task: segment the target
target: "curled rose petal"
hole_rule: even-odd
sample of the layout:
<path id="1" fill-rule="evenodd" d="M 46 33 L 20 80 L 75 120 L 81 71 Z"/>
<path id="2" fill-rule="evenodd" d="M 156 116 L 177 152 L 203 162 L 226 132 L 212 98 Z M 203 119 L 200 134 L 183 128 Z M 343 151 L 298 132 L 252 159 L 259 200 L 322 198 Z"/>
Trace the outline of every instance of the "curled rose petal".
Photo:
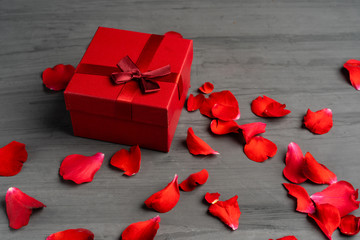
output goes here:
<path id="1" fill-rule="evenodd" d="M 203 101 L 202 106 L 201 104 L 200 110 L 199 108 L 201 114 L 206 116 L 210 118 L 214 118 L 213 114 L 212 113 L 212 108 L 215 104 L 215 101 L 209 98 L 205 98 Z"/>
<path id="2" fill-rule="evenodd" d="M 275 240 L 296 240 L 298 239 L 294 236 L 287 236 L 283 237 Z M 270 239 L 268 240 L 272 240 L 274 239 Z"/>
<path id="3" fill-rule="evenodd" d="M 303 168 L 305 163 L 304 157 L 300 148 L 296 143 L 292 142 L 288 145 L 288 147 L 285 161 L 286 165 L 283 171 L 284 176 L 290 181 L 297 184 L 305 182 L 307 179 L 303 172 Z"/>
<path id="4" fill-rule="evenodd" d="M 286 105 L 278 102 L 264 95 L 263 96 L 263 97 L 260 96 L 253 100 L 251 104 L 251 109 L 254 114 L 260 117 L 282 117 L 290 113 L 291 113 L 291 111 L 286 109 Z"/>
<path id="5" fill-rule="evenodd" d="M 193 94 L 190 94 L 187 101 L 187 111 L 195 111 L 199 109 L 202 105 L 205 99 L 205 96 L 201 94 L 198 94 L 198 95 L 194 97 Z"/>
<path id="6" fill-rule="evenodd" d="M 215 119 L 211 121 L 210 127 L 211 131 L 215 134 L 222 135 L 230 133 L 238 133 L 239 128 L 238 124 L 234 121 L 223 121 L 219 119 Z"/>
<path id="7" fill-rule="evenodd" d="M 160 218 L 161 217 L 157 216 L 153 218 L 146 221 L 144 221 L 133 223 L 126 228 L 123 232 L 121 236 L 121 240 L 153 240 L 156 235 L 159 228 Z"/>
<path id="8" fill-rule="evenodd" d="M 25 148 L 25 144 L 19 142 L 13 141 L 8 144 L 0 149 L 0 176 L 13 176 L 17 174 L 21 171 L 23 164 L 27 160 L 28 156 L 28 154 Z"/>
<path id="9" fill-rule="evenodd" d="M 333 232 L 339 227 L 341 219 L 339 212 L 339 210 L 335 207 L 329 204 L 316 204 L 316 213 L 314 214 L 308 214 L 308 216 L 314 219 L 317 224 L 326 236 L 331 240 Z"/>
<path id="10" fill-rule="evenodd" d="M 141 153 L 140 149 L 138 145 L 134 146 L 132 146 L 128 152 L 126 149 L 122 149 L 115 153 L 111 159 L 110 163 L 111 165 L 124 171 L 124 175 L 130 176 L 134 175 L 139 172 L 141 163 Z"/>
<path id="11" fill-rule="evenodd" d="M 179 201 L 180 195 L 178 183 L 178 177 L 175 173 L 174 179 L 163 189 L 157 192 L 152 195 L 145 201 L 145 205 L 149 208 L 151 208 L 161 213 L 164 213 L 169 211 L 176 206 L 177 202 Z"/>
<path id="12" fill-rule="evenodd" d="M 329 132 L 333 125 L 332 114 L 332 113 L 331 109 L 327 108 L 314 112 L 312 112 L 309 108 L 307 112 L 307 113 L 304 117 L 304 124 L 307 129 L 316 134 L 324 134 L 328 132 Z"/>
<path id="13" fill-rule="evenodd" d="M 239 105 L 235 97 L 230 91 L 226 90 L 225 91 L 212 93 L 209 97 L 211 99 L 212 103 L 214 103 L 211 109 L 211 112 L 214 117 L 222 120 L 227 121 L 236 120 L 240 118 L 240 114 Z"/>
<path id="14" fill-rule="evenodd" d="M 360 60 L 350 59 L 343 65 L 349 72 L 350 77 L 350 81 L 352 85 L 356 90 L 360 90 Z"/>
<path id="15" fill-rule="evenodd" d="M 355 201 L 358 199 L 358 188 L 356 191 L 351 184 L 345 181 L 339 181 L 339 182 L 332 184 L 326 188 L 322 191 L 314 194 L 309 197 L 317 204 L 323 204 L 327 203 L 332 205 L 338 208 L 341 216 L 344 216 L 355 210 L 359 208 L 359 201 Z"/>
<path id="16" fill-rule="evenodd" d="M 308 152 L 305 154 L 305 158 L 303 170 L 304 176 L 313 182 L 319 184 L 332 184 L 337 182 L 337 176 L 332 172 L 324 165 L 317 162 L 313 156 Z"/>
<path id="17" fill-rule="evenodd" d="M 94 235 L 91 231 L 86 229 L 79 228 L 77 229 L 70 229 L 62 231 L 55 233 L 52 234 L 47 237 L 46 240 L 92 240 L 94 239 Z"/>
<path id="18" fill-rule="evenodd" d="M 190 127 L 188 130 L 186 142 L 188 147 L 189 152 L 194 155 L 204 155 L 219 154 L 219 153 L 211 148 L 207 143 L 197 136 L 195 134 L 192 128 Z"/>
<path id="19" fill-rule="evenodd" d="M 245 145 L 244 150 L 245 153 L 248 158 L 256 162 L 263 162 L 269 158 L 270 157 L 274 157 L 277 151 L 277 147 L 274 143 L 267 139 L 260 136 L 255 136 Z"/>
<path id="20" fill-rule="evenodd" d="M 240 125 L 239 126 L 239 127 L 242 131 L 242 133 L 247 144 L 255 135 L 261 134 L 259 133 L 264 133 L 266 128 L 266 123 L 258 122 L 253 122 L 255 123 L 251 123 Z"/>
<path id="21" fill-rule="evenodd" d="M 237 201 L 238 197 L 236 194 L 235 196 L 225 201 L 218 201 L 215 203 L 209 206 L 209 212 L 214 216 L 219 218 L 219 219 L 233 230 L 235 230 L 238 228 L 240 215 L 241 215 L 240 209 Z"/>
<path id="22" fill-rule="evenodd" d="M 302 186 L 294 184 L 287 183 L 283 183 L 283 186 L 288 190 L 288 194 L 297 199 L 297 206 L 296 210 L 299 212 L 306 213 L 314 213 L 315 211 L 315 207 L 307 192 Z"/>
<path id="23" fill-rule="evenodd" d="M 9 221 L 9 226 L 14 229 L 18 229 L 28 224 L 32 210 L 34 209 L 46 207 L 44 204 L 24 193 L 19 189 L 14 187 L 10 187 L 7 192 L 5 198 L 6 206 L 6 210 Z"/>
<path id="24" fill-rule="evenodd" d="M 60 168 L 59 173 L 63 178 L 65 180 L 70 180 L 78 184 L 89 182 L 93 180 L 95 174 L 100 168 L 104 159 L 104 153 L 97 153 L 92 156 L 85 156 L 77 154 L 70 155 L 65 158 L 61 164 Z"/>
<path id="25" fill-rule="evenodd" d="M 199 172 L 191 174 L 188 178 L 183 181 L 179 186 L 183 191 L 193 191 L 197 186 L 205 184 L 207 180 L 209 175 L 207 170 L 205 169 L 204 169 Z"/>
<path id="26" fill-rule="evenodd" d="M 44 84 L 48 89 L 52 90 L 57 91 L 65 89 L 75 72 L 75 68 L 71 65 L 58 64 L 52 68 L 48 68 L 43 71 L 42 75 L 42 79 Z"/>
<path id="27" fill-rule="evenodd" d="M 205 196 L 205 199 L 208 203 L 213 204 L 214 204 L 218 201 L 219 201 L 220 194 L 218 192 L 214 193 L 211 193 L 207 192 Z"/>
<path id="28" fill-rule="evenodd" d="M 346 235 L 352 236 L 358 234 L 360 230 L 360 217 L 357 217 L 353 215 L 345 215 L 341 220 L 340 226 L 339 228 L 341 232 L 342 233 Z"/>
<path id="29" fill-rule="evenodd" d="M 212 92 L 214 88 L 214 85 L 213 84 L 209 82 L 205 82 L 199 89 L 199 91 L 201 91 L 203 93 L 207 94 Z"/>

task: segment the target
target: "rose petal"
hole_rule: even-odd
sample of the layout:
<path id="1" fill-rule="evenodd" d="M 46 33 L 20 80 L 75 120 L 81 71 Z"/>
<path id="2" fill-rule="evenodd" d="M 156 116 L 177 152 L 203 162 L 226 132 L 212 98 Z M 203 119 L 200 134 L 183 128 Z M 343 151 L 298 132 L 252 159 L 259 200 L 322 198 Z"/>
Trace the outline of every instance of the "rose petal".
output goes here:
<path id="1" fill-rule="evenodd" d="M 197 186 L 205 184 L 207 180 L 209 175 L 207 170 L 205 169 L 204 169 L 199 172 L 191 174 L 188 178 L 183 181 L 179 186 L 183 191 L 193 191 Z"/>
<path id="2" fill-rule="evenodd" d="M 198 95 L 194 97 L 193 94 L 190 94 L 187 101 L 187 111 L 195 111 L 199 109 L 202 105 L 205 99 L 205 96 L 201 94 L 198 94 Z"/>
<path id="3" fill-rule="evenodd" d="M 311 181 L 318 184 L 332 184 L 337 182 L 337 176 L 332 172 L 324 165 L 317 162 L 313 156 L 308 152 L 305 154 L 305 158 L 303 170 L 304 176 L 310 180 Z"/>
<path id="4" fill-rule="evenodd" d="M 307 113 L 304 117 L 304 123 L 305 127 L 309 129 L 312 132 L 316 134 L 324 134 L 328 132 L 329 132 L 333 125 L 332 114 L 332 113 L 331 109 L 326 108 L 313 113 L 309 108 L 307 112 Z"/>
<path id="5" fill-rule="evenodd" d="M 314 213 L 315 211 L 315 207 L 308 194 L 306 190 L 302 186 L 294 184 L 287 183 L 283 183 L 283 186 L 288 190 L 288 194 L 297 199 L 297 206 L 296 211 L 304 213 Z"/>
<path id="6" fill-rule="evenodd" d="M 213 114 L 212 113 L 212 108 L 215 104 L 215 101 L 209 98 L 205 98 L 200 108 L 200 110 L 199 108 L 201 114 L 210 118 L 214 118 Z"/>
<path id="7" fill-rule="evenodd" d="M 303 168 L 305 163 L 304 157 L 300 148 L 296 143 L 292 142 L 288 145 L 288 148 L 285 161 L 286 165 L 283 171 L 284 176 L 290 181 L 297 184 L 305 182 L 307 179 L 303 172 Z"/>
<path id="8" fill-rule="evenodd" d="M 263 97 L 260 96 L 253 100 L 251 104 L 251 109 L 254 114 L 260 117 L 282 117 L 290 113 L 291 113 L 291 111 L 286 109 L 286 105 L 278 102 L 264 95 L 263 96 Z"/>
<path id="9" fill-rule="evenodd" d="M 194 155 L 202 155 L 219 154 L 219 153 L 211 148 L 207 143 L 197 136 L 195 134 L 192 128 L 190 127 L 188 130 L 186 142 L 188 147 L 189 152 Z"/>
<path id="10" fill-rule="evenodd" d="M 353 215 L 345 215 L 341 220 L 340 226 L 339 228 L 341 232 L 342 233 L 346 235 L 352 236 L 358 234 L 360 230 L 360 217 L 356 217 Z"/>
<path id="11" fill-rule="evenodd" d="M 230 133 L 238 133 L 239 126 L 238 125 L 235 121 L 223 121 L 219 119 L 215 119 L 211 121 L 210 127 L 211 131 L 215 134 L 222 135 Z"/>
<path id="12" fill-rule="evenodd" d="M 159 228 L 160 217 L 158 216 L 157 216 L 153 218 L 146 221 L 137 222 L 130 225 L 124 230 L 121 236 L 121 240 L 153 240 L 156 235 Z"/>
<path id="13" fill-rule="evenodd" d="M 46 240 L 93 240 L 94 238 L 94 234 L 90 231 L 86 229 L 79 228 L 77 229 L 70 229 L 62 231 L 55 233 L 52 234 L 47 237 Z"/>
<path id="14" fill-rule="evenodd" d="M 350 59 L 343 65 L 349 72 L 350 77 L 350 81 L 352 85 L 356 90 L 360 90 L 360 60 Z"/>
<path id="15" fill-rule="evenodd" d="M 207 94 L 212 92 L 214 88 L 214 85 L 213 84 L 209 82 L 205 82 L 199 89 L 199 91 L 201 91 L 203 93 Z"/>
<path id="16" fill-rule="evenodd" d="M 205 199 L 208 203 L 213 204 L 214 204 L 218 201 L 219 201 L 220 194 L 218 192 L 214 193 L 211 193 L 207 192 L 205 196 Z"/>
<path id="17" fill-rule="evenodd" d="M 359 208 L 359 201 L 355 201 L 358 199 L 358 188 L 356 191 L 351 184 L 345 181 L 339 181 L 339 182 L 332 184 L 326 188 L 322 191 L 314 194 L 309 197 L 317 204 L 323 204 L 327 203 L 332 205 L 338 208 L 341 216 L 344 216 L 355 210 Z"/>
<path id="18" fill-rule="evenodd" d="M 0 149 L 0 176 L 13 176 L 17 174 L 21 171 L 23 164 L 27 160 L 28 154 L 25 148 L 25 144 L 19 142 L 13 141 L 8 144 Z"/>
<path id="19" fill-rule="evenodd" d="M 294 236 L 287 236 L 283 237 L 275 240 L 296 240 L 298 239 Z M 270 239 L 268 240 L 272 240 L 274 239 Z"/>
<path id="20" fill-rule="evenodd" d="M 9 221 L 9 226 L 14 229 L 18 229 L 28 224 L 32 210 L 33 209 L 46 207 L 44 204 L 24 193 L 19 189 L 14 187 L 10 187 L 7 192 L 5 197 L 6 205 L 6 210 Z"/>
<path id="21" fill-rule="evenodd" d="M 264 133 L 266 128 L 266 123 L 258 122 L 253 122 L 255 123 L 251 123 L 240 125 L 239 126 L 239 127 L 242 131 L 242 133 L 247 144 L 255 135 L 261 134 L 259 133 Z"/>
<path id="22" fill-rule="evenodd" d="M 161 213 L 164 213 L 169 211 L 176 206 L 177 202 L 179 201 L 180 195 L 178 183 L 178 177 L 175 173 L 174 179 L 163 189 L 157 192 L 152 195 L 145 201 L 145 205 L 149 208 L 151 208 Z"/>
<path id="23" fill-rule="evenodd" d="M 331 240 L 333 232 L 339 227 L 341 219 L 339 212 L 339 210 L 335 207 L 329 204 L 316 204 L 316 213 L 314 214 L 308 214 L 308 216 L 314 219 L 317 224 L 326 236 Z"/>
<path id="24" fill-rule="evenodd" d="M 110 163 L 111 165 L 120 169 L 124 171 L 124 175 L 130 176 L 134 175 L 139 172 L 141 163 L 141 153 L 140 149 L 138 145 L 134 146 L 132 146 L 128 152 L 126 149 L 122 149 L 115 153 L 111 159 Z"/>
<path id="25" fill-rule="evenodd" d="M 52 90 L 57 91 L 65 89 L 75 72 L 75 68 L 71 65 L 58 64 L 52 68 L 48 68 L 43 71 L 42 76 L 43 83 L 48 89 Z"/>
<path id="26" fill-rule="evenodd" d="M 95 174 L 100 168 L 104 159 L 104 153 L 97 153 L 92 156 L 85 156 L 77 154 L 70 155 L 65 158 L 62 163 L 60 167 L 59 174 L 66 180 L 70 180 L 78 184 L 89 182 L 93 180 Z"/>
<path id="27" fill-rule="evenodd" d="M 269 158 L 275 156 L 276 152 L 277 152 L 277 148 L 276 144 L 275 144 L 269 140 L 260 136 L 254 136 L 244 147 L 244 151 L 247 157 L 252 160 L 256 162 L 263 162 Z"/>
<path id="28" fill-rule="evenodd" d="M 211 103 L 213 103 L 211 110 L 212 115 L 216 118 L 218 118 L 225 121 L 236 120 L 240 118 L 240 114 L 239 105 L 235 97 L 230 91 L 226 90 L 224 91 L 211 93 L 209 97 L 211 99 Z"/>
<path id="29" fill-rule="evenodd" d="M 225 201 L 218 201 L 215 203 L 209 206 L 209 212 L 214 216 L 219 218 L 219 219 L 233 230 L 237 230 L 239 223 L 239 219 L 241 214 L 238 203 L 237 201 L 238 197 L 236 194 L 235 196 Z"/>

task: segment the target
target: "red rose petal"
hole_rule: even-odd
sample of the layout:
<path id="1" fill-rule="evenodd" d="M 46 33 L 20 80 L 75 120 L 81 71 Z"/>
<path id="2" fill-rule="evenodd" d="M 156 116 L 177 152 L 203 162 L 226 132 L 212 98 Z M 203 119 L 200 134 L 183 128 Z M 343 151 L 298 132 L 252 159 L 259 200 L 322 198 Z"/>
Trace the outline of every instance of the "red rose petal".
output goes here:
<path id="1" fill-rule="evenodd" d="M 183 191 L 193 191 L 197 186 L 205 184 L 207 180 L 209 175 L 207 170 L 205 169 L 204 169 L 199 172 L 191 174 L 188 178 L 183 181 L 179 186 Z"/>
<path id="2" fill-rule="evenodd" d="M 42 78 L 43 82 L 48 89 L 52 90 L 57 91 L 65 89 L 75 72 L 75 68 L 71 65 L 58 64 L 52 68 L 48 68 L 44 70 L 42 74 Z"/>
<path id="3" fill-rule="evenodd" d="M 219 219 L 233 230 L 237 230 L 239 223 L 239 219 L 241 214 L 238 203 L 237 201 L 238 197 L 236 194 L 235 196 L 225 201 L 218 201 L 215 203 L 209 206 L 209 212 L 214 216 L 219 218 Z"/>
<path id="4" fill-rule="evenodd" d="M 307 192 L 302 186 L 294 184 L 287 183 L 283 183 L 283 186 L 288 190 L 288 194 L 297 199 L 297 206 L 296 211 L 304 213 L 314 213 L 315 211 L 315 207 L 309 196 Z"/>
<path id="5" fill-rule="evenodd" d="M 226 90 L 225 91 L 212 93 L 209 97 L 211 99 L 211 103 L 213 103 L 211 110 L 212 115 L 216 118 L 218 118 L 225 121 L 235 120 L 240 118 L 240 114 L 239 105 L 235 97 L 230 91 Z"/>
<path id="6" fill-rule="evenodd" d="M 350 77 L 350 81 L 352 85 L 356 90 L 360 90 L 360 60 L 350 59 L 343 65 L 349 72 Z"/>
<path id="7" fill-rule="evenodd" d="M 255 135 L 261 134 L 259 133 L 264 133 L 266 128 L 266 123 L 258 122 L 253 122 L 255 123 L 251 123 L 240 125 L 239 126 L 239 127 L 242 131 L 242 133 L 247 144 Z"/>
<path id="8" fill-rule="evenodd" d="M 94 238 L 94 234 L 90 231 L 86 229 L 79 228 L 77 229 L 70 229 L 62 231 L 55 233 L 52 234 L 47 237 L 46 240 L 93 240 Z"/>
<path id="9" fill-rule="evenodd" d="M 14 187 L 10 187 L 7 192 L 5 197 L 6 205 L 6 210 L 9 221 L 9 226 L 14 229 L 18 229 L 28 224 L 32 210 L 33 209 L 46 207 L 44 204 L 24 193 L 19 189 Z"/>
<path id="10" fill-rule="evenodd" d="M 193 94 L 190 94 L 187 101 L 187 111 L 195 111 L 199 109 L 202 105 L 205 99 L 205 96 L 201 94 L 198 94 L 198 95 L 194 97 Z"/>
<path id="11" fill-rule="evenodd" d="M 303 168 L 305 163 L 304 157 L 300 148 L 296 143 L 292 142 L 288 145 L 288 148 L 285 161 L 286 165 L 283 171 L 284 176 L 290 181 L 297 184 L 305 182 L 307 179 L 303 172 Z"/>
<path id="12" fill-rule="evenodd" d="M 253 100 L 251 104 L 251 109 L 254 114 L 260 117 L 282 117 L 290 113 L 291 113 L 291 111 L 286 109 L 286 105 L 278 102 L 264 95 L 263 96 L 263 97 L 260 96 Z"/>
<path id="13" fill-rule="evenodd" d="M 13 176 L 19 173 L 21 170 L 24 162 L 26 162 L 28 156 L 27 152 L 25 148 L 25 144 L 19 142 L 13 141 L 8 144 L 0 149 L 0 176 Z"/>
<path id="14" fill-rule="evenodd" d="M 256 162 L 263 162 L 269 158 L 275 156 L 275 155 L 277 151 L 277 147 L 274 143 L 267 139 L 260 136 L 254 136 L 244 147 L 244 151 L 247 157 L 252 160 Z"/>
<path id="15" fill-rule="evenodd" d="M 205 82 L 199 89 L 201 92 L 207 94 L 212 92 L 214 88 L 214 85 L 213 84 L 209 82 Z"/>
<path id="16" fill-rule="evenodd" d="M 360 230 L 360 217 L 356 217 L 353 215 L 345 215 L 341 220 L 340 226 L 339 228 L 341 232 L 342 233 L 346 235 L 352 236 L 358 234 Z"/>
<path id="17" fill-rule="evenodd" d="M 207 192 L 205 196 L 205 199 L 208 203 L 213 204 L 214 204 L 218 201 L 219 201 L 220 194 L 218 192 L 214 193 L 211 193 Z"/>
<path id="18" fill-rule="evenodd" d="M 313 156 L 308 152 L 305 155 L 304 167 L 303 170 L 304 176 L 306 177 L 313 182 L 319 184 L 332 184 L 337 182 L 337 176 L 332 172 L 324 165 L 317 162 Z"/>
<path id="19" fill-rule="evenodd" d="M 152 195 L 145 201 L 145 205 L 149 208 L 151 208 L 161 213 L 164 213 L 169 211 L 176 206 L 177 202 L 179 201 L 180 195 L 178 183 L 178 177 L 175 173 L 174 179 L 163 189 L 157 192 Z"/>
<path id="20" fill-rule="evenodd" d="M 332 113 L 331 109 L 326 108 L 315 112 L 312 112 L 309 108 L 307 112 L 307 113 L 304 117 L 304 123 L 305 127 L 309 129 L 312 132 L 316 134 L 324 134 L 328 132 L 329 132 L 333 125 L 332 114 Z"/>
<path id="21" fill-rule="evenodd" d="M 137 222 L 130 225 L 124 230 L 121 236 L 121 240 L 153 240 L 155 237 L 159 228 L 160 217 L 158 216 L 157 216 L 153 218 L 146 221 Z"/>
<path id="22" fill-rule="evenodd" d="M 298 239 L 294 236 L 287 236 L 283 237 L 275 240 L 296 240 Z M 268 240 L 272 240 L 274 239 L 270 239 Z"/>
<path id="23" fill-rule="evenodd" d="M 339 227 L 341 219 L 339 212 L 339 210 L 335 207 L 329 204 L 317 204 L 316 207 L 316 213 L 314 214 L 308 214 L 308 216 L 314 219 L 317 224 L 326 236 L 331 240 L 333 232 Z"/>
<path id="24" fill-rule="evenodd" d="M 222 135 L 230 133 L 238 133 L 239 128 L 238 124 L 234 121 L 224 121 L 217 119 L 215 119 L 211 121 L 210 127 L 211 131 L 215 134 Z"/>
<path id="25" fill-rule="evenodd" d="M 206 116 L 210 118 L 214 118 L 213 114 L 212 113 L 212 108 L 215 104 L 215 101 L 210 99 L 211 98 L 205 98 L 200 108 L 200 110 L 199 108 L 201 114 Z"/>
<path id="26" fill-rule="evenodd" d="M 358 199 L 358 188 L 356 191 L 351 184 L 345 181 L 339 181 L 339 182 L 332 184 L 326 188 L 322 191 L 314 194 L 309 197 L 317 204 L 323 204 L 327 203 L 332 205 L 338 208 L 341 216 L 344 216 L 355 210 L 359 208 L 359 201 L 355 201 Z"/>
<path id="27" fill-rule="evenodd" d="M 61 164 L 60 168 L 59 173 L 65 180 L 70 180 L 78 184 L 89 182 L 93 180 L 95 174 L 100 168 L 104 159 L 104 153 L 97 153 L 92 156 L 85 156 L 77 154 L 70 155 L 65 158 Z"/>
<path id="28" fill-rule="evenodd" d="M 134 146 L 132 146 L 128 152 L 126 149 L 122 149 L 115 153 L 111 159 L 110 163 L 111 165 L 120 169 L 124 171 L 124 175 L 130 176 L 134 175 L 139 172 L 141 163 L 141 153 L 140 149 L 138 145 Z"/>
<path id="29" fill-rule="evenodd" d="M 192 128 L 190 127 L 188 130 L 186 142 L 188 147 L 189 152 L 194 155 L 204 155 L 219 154 L 219 153 L 211 148 L 207 143 L 197 136 L 195 134 Z"/>

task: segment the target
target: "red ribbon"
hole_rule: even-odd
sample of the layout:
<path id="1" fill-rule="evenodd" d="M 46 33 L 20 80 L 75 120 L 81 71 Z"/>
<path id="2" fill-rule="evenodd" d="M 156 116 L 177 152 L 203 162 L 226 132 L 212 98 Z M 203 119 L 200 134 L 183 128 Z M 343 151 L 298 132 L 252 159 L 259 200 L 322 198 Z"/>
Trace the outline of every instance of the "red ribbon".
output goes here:
<path id="1" fill-rule="evenodd" d="M 155 92 L 160 90 L 160 86 L 157 82 L 150 80 L 152 79 L 168 75 L 171 73 L 170 65 L 165 66 L 148 72 L 142 73 L 136 64 L 131 60 L 129 56 L 126 56 L 120 60 L 117 65 L 122 72 L 115 72 L 111 74 L 112 81 L 116 84 L 122 84 L 132 80 L 138 81 L 140 88 L 143 93 L 148 93 Z"/>

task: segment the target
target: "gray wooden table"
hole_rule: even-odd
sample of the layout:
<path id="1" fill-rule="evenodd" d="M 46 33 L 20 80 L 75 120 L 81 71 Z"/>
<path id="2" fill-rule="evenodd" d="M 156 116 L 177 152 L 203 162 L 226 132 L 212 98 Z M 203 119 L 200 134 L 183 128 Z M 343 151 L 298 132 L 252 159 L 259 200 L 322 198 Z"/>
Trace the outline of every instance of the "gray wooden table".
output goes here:
<path id="1" fill-rule="evenodd" d="M 86 227 L 94 232 L 97 240 L 119 239 L 121 233 L 130 223 L 150 219 L 159 213 L 143 208 L 143 202 L 153 193 L 161 189 L 178 173 L 181 181 L 191 173 L 205 168 L 210 172 L 209 182 L 189 194 L 182 192 L 180 201 L 172 211 L 160 215 L 162 220 L 156 239 L 223 239 L 262 240 L 290 235 L 305 240 L 326 239 L 316 225 L 304 215 L 295 211 L 294 199 L 289 198 L 281 184 L 286 181 L 282 175 L 285 153 L 289 142 L 294 141 L 337 174 L 338 178 L 350 181 L 356 187 L 360 187 L 360 95 L 349 83 L 346 75 L 341 71 L 342 63 L 351 58 L 360 59 L 360 1 L 313 0 L 291 1 L 282 0 L 214 1 L 189 0 L 129 1 L 91 1 L 0 0 L 0 146 L 15 140 L 26 143 L 29 157 L 19 175 L 0 179 L 0 240 L 34 240 L 45 239 L 48 234 L 70 228 Z M 171 30 L 181 32 L 183 36 L 194 40 L 194 56 L 191 93 L 196 93 L 198 87 L 205 81 L 213 82 L 217 91 L 230 89 L 239 101 L 241 112 L 239 123 L 262 121 L 268 124 L 265 136 L 278 145 L 278 152 L 275 157 L 261 164 L 248 160 L 244 154 L 242 142 L 237 135 L 215 136 L 209 132 L 210 120 L 195 112 L 183 111 L 170 152 L 164 153 L 142 149 L 142 170 L 134 177 L 124 177 L 121 172 L 109 167 L 108 162 L 113 153 L 126 146 L 71 136 L 72 130 L 69 115 L 65 108 L 62 92 L 50 93 L 43 88 L 40 75 L 44 69 L 60 63 L 77 65 L 98 26 L 102 26 L 161 34 Z M 91 155 L 97 152 L 105 152 L 105 161 L 92 183 L 80 185 L 70 184 L 61 180 L 57 172 L 61 162 L 69 153 Z M 9 229 L 4 205 L 5 193 L 10 186 L 14 186 L 45 203 L 48 207 L 34 213 L 28 226 L 16 231 Z M 206 191 L 222 193 L 223 200 L 236 195 L 242 212 L 239 229 L 233 232 L 207 213 L 207 206 L 201 201 Z M 286 104 L 292 112 L 289 116 L 279 119 L 260 119 L 250 111 L 250 102 L 262 93 Z M 328 134 L 317 136 L 302 128 L 302 119 L 307 109 L 318 110 L 326 107 L 332 108 L 334 115 L 334 127 Z M 222 154 L 214 157 L 193 157 L 184 145 L 187 127 L 193 127 L 196 133 Z M 311 194 L 325 187 L 304 184 Z M 348 239 L 336 231 L 333 239 Z"/>

